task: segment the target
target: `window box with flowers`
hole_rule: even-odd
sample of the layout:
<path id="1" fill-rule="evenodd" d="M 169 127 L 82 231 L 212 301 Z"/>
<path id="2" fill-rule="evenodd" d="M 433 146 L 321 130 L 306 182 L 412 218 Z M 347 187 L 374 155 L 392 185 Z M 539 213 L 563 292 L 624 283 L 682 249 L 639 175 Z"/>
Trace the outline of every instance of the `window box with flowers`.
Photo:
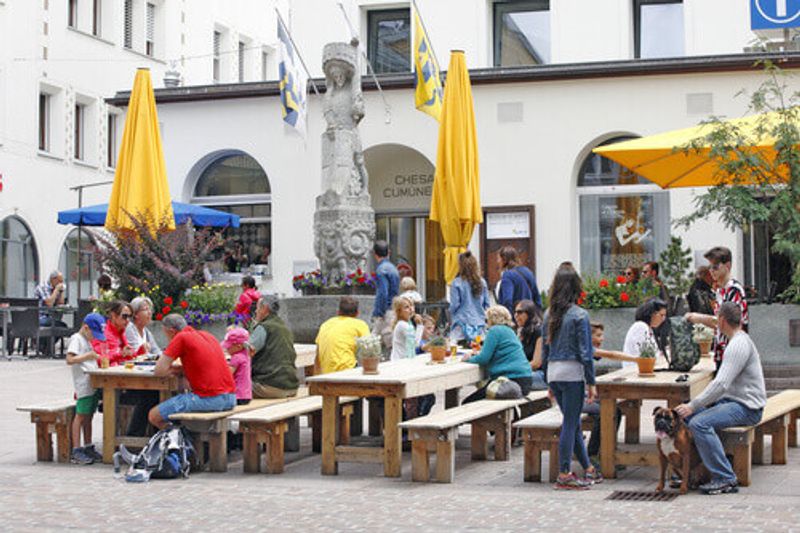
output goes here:
<path id="1" fill-rule="evenodd" d="M 376 281 L 376 273 L 367 273 L 359 269 L 357 271 L 351 272 L 342 277 L 330 278 L 324 275 L 318 270 L 304 273 L 293 277 L 293 287 L 305 296 L 312 295 L 330 295 L 363 294 L 367 295 L 375 293 Z"/>

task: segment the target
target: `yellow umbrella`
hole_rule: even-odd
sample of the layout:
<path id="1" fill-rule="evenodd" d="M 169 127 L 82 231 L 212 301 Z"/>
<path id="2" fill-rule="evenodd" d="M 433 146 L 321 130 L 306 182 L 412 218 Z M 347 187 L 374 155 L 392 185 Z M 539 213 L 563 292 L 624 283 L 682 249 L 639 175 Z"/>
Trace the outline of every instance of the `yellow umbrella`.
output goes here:
<path id="1" fill-rule="evenodd" d="M 141 213 L 146 217 L 151 232 L 154 232 L 160 220 L 164 217 L 170 230 L 175 229 L 174 217 L 172 209 L 156 109 L 149 69 L 139 69 L 136 74 L 133 89 L 130 96 L 127 114 L 105 226 L 109 230 L 115 232 L 135 229 L 129 214 L 135 216 Z"/>
<path id="2" fill-rule="evenodd" d="M 730 182 L 732 177 L 718 168 L 719 160 L 712 156 L 708 140 L 714 129 L 714 124 L 705 124 L 689 128 L 672 131 L 595 148 L 593 152 L 610 159 L 664 188 L 711 186 Z M 740 150 L 749 154 L 758 154 L 769 163 L 774 162 L 776 151 L 774 147 L 775 139 L 770 133 L 776 125 L 787 120 L 796 121 L 798 116 L 796 111 L 783 115 L 777 112 L 773 112 L 727 121 L 729 125 L 733 126 L 741 143 Z M 691 144 L 699 149 L 686 152 L 676 148 Z M 786 181 L 788 174 L 774 176 L 775 181 Z M 749 184 L 740 178 L 739 184 Z M 752 183 L 757 176 L 751 176 Z"/>
<path id="3" fill-rule="evenodd" d="M 445 279 L 449 283 L 458 275 L 458 255 L 466 250 L 466 246 L 470 241 L 475 224 L 483 222 L 480 200 L 480 187 L 478 153 L 471 85 L 463 51 L 452 51 L 446 81 L 439 133 L 436 168 L 432 195 L 430 219 L 439 222 L 445 243 Z"/>

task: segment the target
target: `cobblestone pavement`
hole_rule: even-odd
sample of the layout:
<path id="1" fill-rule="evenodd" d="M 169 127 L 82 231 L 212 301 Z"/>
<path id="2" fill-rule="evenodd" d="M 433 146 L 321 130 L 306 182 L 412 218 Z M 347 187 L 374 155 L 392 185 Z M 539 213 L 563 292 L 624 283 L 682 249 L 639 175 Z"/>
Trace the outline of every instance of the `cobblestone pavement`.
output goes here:
<path id="1" fill-rule="evenodd" d="M 618 480 L 610 480 L 584 493 L 556 493 L 549 484 L 522 482 L 522 448 L 513 448 L 510 462 L 470 462 L 467 439 L 460 441 L 454 484 L 446 485 L 411 483 L 409 455 L 405 453 L 402 478 L 383 479 L 379 465 L 340 464 L 340 476 L 326 478 L 319 475 L 320 458 L 309 451 L 288 455 L 286 472 L 280 476 L 243 475 L 241 461 L 235 458 L 227 474 L 198 473 L 185 480 L 158 480 L 145 484 L 128 484 L 114 477 L 112 468 L 104 465 L 80 466 L 35 462 L 34 430 L 27 414 L 13 410 L 22 403 L 59 399 L 72 394 L 70 374 L 62 361 L 2 361 L 0 367 L 0 527 L 3 531 L 149 529 L 183 530 L 264 529 L 287 531 L 499 530 L 559 529 L 600 531 L 627 530 L 667 531 L 690 528 L 696 531 L 727 530 L 800 530 L 800 449 L 790 449 L 788 466 L 755 466 L 752 487 L 741 489 L 739 494 L 713 497 L 691 494 L 666 503 L 605 501 L 613 490 L 654 490 L 658 475 L 654 467 L 628 468 Z M 95 441 L 101 436 L 99 415 L 95 419 Z M 304 450 L 308 450 L 309 431 L 303 429 Z M 646 430 L 642 440 L 654 439 Z M 649 421 L 643 419 L 642 428 L 649 428 Z"/>

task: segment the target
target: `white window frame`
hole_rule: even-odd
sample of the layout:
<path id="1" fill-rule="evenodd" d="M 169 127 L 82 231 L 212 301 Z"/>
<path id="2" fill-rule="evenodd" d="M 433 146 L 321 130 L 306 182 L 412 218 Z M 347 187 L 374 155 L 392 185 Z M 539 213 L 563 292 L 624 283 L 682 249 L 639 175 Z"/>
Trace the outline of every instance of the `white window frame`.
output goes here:
<path id="1" fill-rule="evenodd" d="M 52 128 L 51 123 L 53 98 L 50 93 L 40 90 L 37 99 L 37 147 L 40 152 L 51 153 L 51 134 Z"/>
<path id="2" fill-rule="evenodd" d="M 74 29 L 78 29 L 79 25 L 79 12 L 80 8 L 79 4 L 79 0 L 67 0 L 67 26 Z"/>
<path id="3" fill-rule="evenodd" d="M 214 29 L 212 37 L 212 81 L 215 83 L 220 83 L 221 79 L 221 51 L 223 32 L 218 29 Z"/>
<path id="4" fill-rule="evenodd" d="M 120 136 L 119 135 L 122 112 L 117 108 L 111 106 L 107 106 L 106 121 L 105 165 L 107 169 L 112 170 L 116 168 L 118 157 Z"/>
<path id="5" fill-rule="evenodd" d="M 124 0 L 123 11 L 123 47 L 132 50 L 134 49 L 135 18 L 135 4 L 134 0 Z"/>
<path id="6" fill-rule="evenodd" d="M 156 35 L 157 13 L 158 6 L 152 2 L 146 2 L 145 7 L 145 55 L 152 57 L 155 57 L 156 53 Z"/>
<path id="7" fill-rule="evenodd" d="M 80 161 L 86 161 L 86 145 L 87 137 L 86 133 L 87 113 L 87 105 L 76 100 L 74 107 L 73 126 L 73 159 Z"/>

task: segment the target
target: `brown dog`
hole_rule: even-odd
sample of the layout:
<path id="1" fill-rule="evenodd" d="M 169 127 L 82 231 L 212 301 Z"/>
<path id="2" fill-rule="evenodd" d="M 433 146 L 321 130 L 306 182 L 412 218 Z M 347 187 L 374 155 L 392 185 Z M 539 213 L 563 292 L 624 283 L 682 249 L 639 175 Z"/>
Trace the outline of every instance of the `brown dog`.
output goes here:
<path id="1" fill-rule="evenodd" d="M 701 461 L 693 440 L 692 434 L 679 415 L 672 409 L 658 407 L 653 411 L 661 471 L 659 483 L 655 491 L 660 492 L 664 489 L 667 467 L 671 466 L 673 471 L 681 477 L 680 494 L 686 494 L 690 486 L 693 488 L 702 483 L 707 482 L 710 478 L 710 474 Z"/>

